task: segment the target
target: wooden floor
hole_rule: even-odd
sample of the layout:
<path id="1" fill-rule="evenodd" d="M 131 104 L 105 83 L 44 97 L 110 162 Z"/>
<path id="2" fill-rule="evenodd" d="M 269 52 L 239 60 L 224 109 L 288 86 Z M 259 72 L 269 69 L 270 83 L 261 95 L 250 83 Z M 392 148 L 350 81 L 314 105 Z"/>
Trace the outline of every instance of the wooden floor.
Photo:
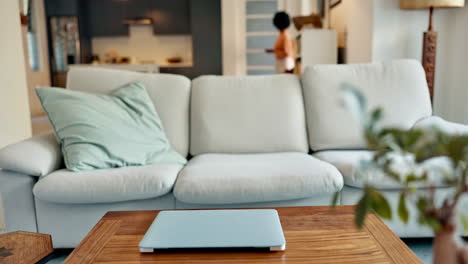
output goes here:
<path id="1" fill-rule="evenodd" d="M 147 254 L 140 253 L 138 247 L 139 242 L 159 211 L 108 212 L 70 255 L 64 263 L 233 263 L 354 263 L 422 263 L 414 253 L 379 219 L 374 215 L 369 215 L 366 225 L 362 230 L 357 230 L 354 225 L 354 207 L 348 206 L 341 206 L 332 211 L 329 207 L 301 207 L 277 208 L 284 231 L 287 243 L 286 251 L 282 252 L 234 251 L 190 251 Z"/>

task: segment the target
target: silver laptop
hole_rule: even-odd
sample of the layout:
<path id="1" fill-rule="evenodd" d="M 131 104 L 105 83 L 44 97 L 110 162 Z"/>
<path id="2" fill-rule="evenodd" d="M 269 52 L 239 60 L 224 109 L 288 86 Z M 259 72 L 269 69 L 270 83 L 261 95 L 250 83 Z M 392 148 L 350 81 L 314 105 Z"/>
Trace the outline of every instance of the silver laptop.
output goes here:
<path id="1" fill-rule="evenodd" d="M 272 209 L 249 209 L 247 210 L 189 210 L 161 211 L 156 218 L 139 244 L 140 252 L 153 252 L 156 250 L 171 249 L 222 248 L 264 248 L 273 251 L 283 251 L 286 247 L 286 243 L 277 211 Z"/>

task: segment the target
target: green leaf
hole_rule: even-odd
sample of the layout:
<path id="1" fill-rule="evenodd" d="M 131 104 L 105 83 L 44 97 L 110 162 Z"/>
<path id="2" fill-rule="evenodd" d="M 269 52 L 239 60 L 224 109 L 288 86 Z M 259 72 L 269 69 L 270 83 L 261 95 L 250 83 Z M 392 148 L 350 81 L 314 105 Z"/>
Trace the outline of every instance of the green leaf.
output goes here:
<path id="1" fill-rule="evenodd" d="M 343 92 L 342 103 L 345 108 L 359 121 L 363 124 L 365 121 L 366 114 L 367 108 L 367 104 L 366 99 L 362 92 L 358 88 L 353 85 L 349 83 L 341 83 L 341 89 Z"/>
<path id="2" fill-rule="evenodd" d="M 360 229 L 363 227 L 365 220 L 365 218 L 370 208 L 369 209 L 370 202 L 369 195 L 365 192 L 363 196 L 358 203 L 355 209 L 355 222 L 356 226 Z"/>
<path id="3" fill-rule="evenodd" d="M 398 208 L 398 215 L 401 221 L 405 223 L 405 224 L 408 223 L 409 218 L 409 214 L 408 209 L 406 203 L 406 198 L 404 192 L 401 192 L 399 199 Z"/>
<path id="4" fill-rule="evenodd" d="M 422 225 L 426 225 L 433 229 L 434 232 L 438 232 L 440 230 L 441 226 L 440 222 L 436 219 L 435 218 L 430 216 L 424 215 L 421 214 L 419 218 L 419 223 Z"/>
<path id="5" fill-rule="evenodd" d="M 416 178 L 415 174 L 412 173 L 410 174 L 406 177 L 406 183 L 409 183 L 417 181 L 417 176 Z"/>
<path id="6" fill-rule="evenodd" d="M 376 124 L 381 120 L 383 116 L 383 111 L 381 107 L 375 109 L 370 113 L 370 117 L 368 123 L 368 128 L 373 129 L 374 129 Z"/>
<path id="7" fill-rule="evenodd" d="M 419 198 L 416 203 L 417 208 L 418 208 L 421 213 L 425 213 L 424 212 L 427 208 L 428 204 L 427 200 L 423 197 L 421 198 Z"/>
<path id="8" fill-rule="evenodd" d="M 416 186 L 412 185 L 411 184 L 408 188 L 409 192 L 412 194 L 418 193 L 417 192 L 418 190 Z"/>
<path id="9" fill-rule="evenodd" d="M 371 189 L 370 191 L 370 195 L 371 203 L 370 205 L 373 211 L 382 218 L 387 219 L 391 219 L 392 217 L 392 213 L 390 205 L 386 199 L 380 192 L 375 189 Z"/>
<path id="10" fill-rule="evenodd" d="M 420 130 L 408 130 L 406 136 L 407 136 L 405 140 L 406 145 L 407 149 L 409 149 L 413 147 L 416 143 L 418 143 L 424 134 L 424 132 Z"/>
<path id="11" fill-rule="evenodd" d="M 460 214 L 460 221 L 462 224 L 464 231 L 464 235 L 467 236 L 468 234 L 468 216 L 464 214 Z"/>
<path id="12" fill-rule="evenodd" d="M 430 217 L 426 219 L 426 221 L 427 225 L 431 227 L 435 232 L 438 232 L 440 230 L 441 226 L 440 222 L 436 219 L 432 217 Z"/>
<path id="13" fill-rule="evenodd" d="M 427 171 L 420 176 L 419 177 L 417 176 L 413 173 L 408 174 L 405 179 L 405 180 L 407 184 L 415 182 L 426 182 L 428 178 L 428 175 Z"/>
<path id="14" fill-rule="evenodd" d="M 332 206 L 335 207 L 338 203 L 338 201 L 340 197 L 340 192 L 335 192 L 335 193 L 332 199 Z"/>
<path id="15" fill-rule="evenodd" d="M 448 156 L 454 161 L 454 164 L 458 164 L 458 162 L 463 160 L 465 157 L 467 150 L 466 146 L 468 145 L 468 136 L 454 136 L 449 139 L 449 141 L 447 147 L 448 152 Z"/>

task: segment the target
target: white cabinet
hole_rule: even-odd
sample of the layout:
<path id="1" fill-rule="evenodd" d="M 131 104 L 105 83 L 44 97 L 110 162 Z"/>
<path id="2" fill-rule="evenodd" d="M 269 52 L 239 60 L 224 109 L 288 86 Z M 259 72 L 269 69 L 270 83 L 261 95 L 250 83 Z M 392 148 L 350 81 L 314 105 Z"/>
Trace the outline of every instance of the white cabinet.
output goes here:
<path id="1" fill-rule="evenodd" d="M 338 60 L 337 34 L 335 30 L 325 29 L 303 29 L 300 34 L 298 41 L 298 54 L 301 59 L 301 73 L 303 73 L 306 67 L 319 64 L 337 64 Z"/>

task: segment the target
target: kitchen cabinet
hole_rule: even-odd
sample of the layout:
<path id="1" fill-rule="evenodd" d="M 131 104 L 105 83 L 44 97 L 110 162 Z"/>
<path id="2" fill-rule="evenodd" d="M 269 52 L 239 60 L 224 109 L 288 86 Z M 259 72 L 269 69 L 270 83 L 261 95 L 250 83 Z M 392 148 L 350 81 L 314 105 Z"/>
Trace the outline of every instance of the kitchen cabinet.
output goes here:
<path id="1" fill-rule="evenodd" d="M 126 14 L 128 6 L 130 1 L 99 0 L 88 0 L 87 3 L 88 25 L 88 32 L 91 37 L 102 37 L 121 36 L 125 36 L 129 34 L 128 25 L 124 25 L 122 21 L 127 18 Z"/>
<path id="2" fill-rule="evenodd" d="M 190 17 L 189 0 L 172 0 L 168 1 L 156 0 L 129 0 L 125 1 L 105 0 L 88 0 L 89 29 L 90 35 L 94 37 L 113 36 L 125 36 L 129 34 L 128 25 L 124 25 L 122 22 L 124 19 L 144 17 L 150 17 L 153 21 L 154 34 L 190 34 Z"/>
<path id="3" fill-rule="evenodd" d="M 78 16 L 80 11 L 80 3 L 76 0 L 62 1 L 64 0 L 45 0 L 45 8 L 47 16 Z"/>
<path id="4" fill-rule="evenodd" d="M 150 2 L 150 11 L 147 15 L 153 19 L 154 34 L 190 34 L 190 0 L 181 0 L 159 1 L 143 0 Z M 136 1 L 142 1 L 140 0 L 133 0 Z"/>
<path id="5" fill-rule="evenodd" d="M 172 0 L 168 1 L 156 0 L 126 0 L 126 8 L 125 10 L 127 18 L 150 17 L 153 21 L 154 34 L 190 34 L 190 0 Z"/>

